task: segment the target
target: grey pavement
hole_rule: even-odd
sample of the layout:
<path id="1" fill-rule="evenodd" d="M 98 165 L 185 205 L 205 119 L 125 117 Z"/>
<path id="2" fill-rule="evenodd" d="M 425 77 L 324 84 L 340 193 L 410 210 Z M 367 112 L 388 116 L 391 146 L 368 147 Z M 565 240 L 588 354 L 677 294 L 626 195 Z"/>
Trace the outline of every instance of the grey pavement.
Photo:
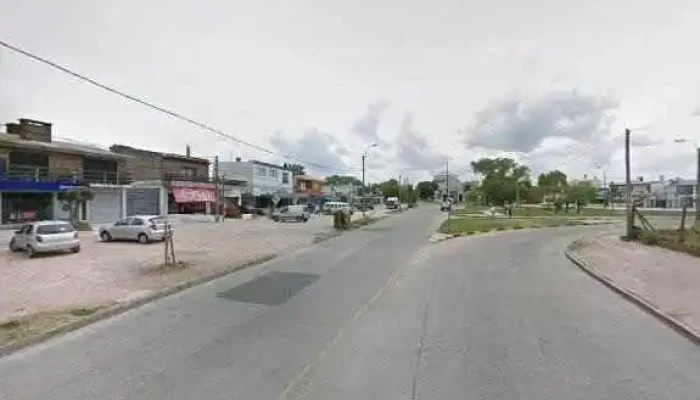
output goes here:
<path id="1" fill-rule="evenodd" d="M 449 240 L 431 245 L 426 240 L 439 221 L 434 207 L 423 207 L 383 221 L 252 269 L 245 270 L 154 303 L 0 360 L 0 399 L 359 399 L 697 399 L 700 388 L 700 354 L 696 346 L 584 274 L 563 257 L 563 246 L 582 233 L 601 228 L 578 227 L 509 232 Z"/>

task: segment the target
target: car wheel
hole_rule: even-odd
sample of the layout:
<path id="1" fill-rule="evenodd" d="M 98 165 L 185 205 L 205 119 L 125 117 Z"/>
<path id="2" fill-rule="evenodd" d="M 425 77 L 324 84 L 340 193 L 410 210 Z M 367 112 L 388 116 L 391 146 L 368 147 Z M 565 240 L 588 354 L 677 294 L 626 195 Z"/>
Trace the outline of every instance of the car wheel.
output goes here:
<path id="1" fill-rule="evenodd" d="M 12 239 L 9 244 L 9 250 L 12 252 L 18 252 L 21 250 L 16 244 L 14 239 Z"/>
<path id="2" fill-rule="evenodd" d="M 149 240 L 146 234 L 142 233 L 138 235 L 138 242 L 142 244 L 146 244 L 150 241 Z"/>
<path id="3" fill-rule="evenodd" d="M 108 242 L 112 240 L 112 238 L 108 231 L 103 231 L 100 235 L 102 241 L 104 242 Z"/>
<path id="4" fill-rule="evenodd" d="M 32 246 L 27 246 L 26 251 L 28 259 L 29 258 L 34 258 L 36 254 L 36 253 Z"/>
<path id="5" fill-rule="evenodd" d="M 79 253 L 80 251 L 80 247 L 78 246 L 79 247 L 75 247 L 70 250 L 74 253 Z"/>

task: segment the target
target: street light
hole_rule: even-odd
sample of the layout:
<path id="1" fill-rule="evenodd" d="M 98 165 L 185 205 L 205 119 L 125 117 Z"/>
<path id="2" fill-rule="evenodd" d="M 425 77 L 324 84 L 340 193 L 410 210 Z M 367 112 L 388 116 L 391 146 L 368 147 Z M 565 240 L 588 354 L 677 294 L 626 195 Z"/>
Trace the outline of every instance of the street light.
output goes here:
<path id="1" fill-rule="evenodd" d="M 364 203 L 364 198 L 366 189 L 365 184 L 365 160 L 367 156 L 367 152 L 370 148 L 377 147 L 379 143 L 375 142 L 372 142 L 363 149 L 362 156 L 362 200 Z M 363 217 L 364 215 L 364 208 L 365 208 L 363 203 Z"/>
<path id="2" fill-rule="evenodd" d="M 679 137 L 679 138 L 674 139 L 674 143 L 692 143 L 693 146 L 697 153 L 697 165 L 695 191 L 693 198 L 693 200 L 695 207 L 695 227 L 700 229 L 700 198 L 697 197 L 700 195 L 700 147 L 695 139 L 691 139 Z"/>

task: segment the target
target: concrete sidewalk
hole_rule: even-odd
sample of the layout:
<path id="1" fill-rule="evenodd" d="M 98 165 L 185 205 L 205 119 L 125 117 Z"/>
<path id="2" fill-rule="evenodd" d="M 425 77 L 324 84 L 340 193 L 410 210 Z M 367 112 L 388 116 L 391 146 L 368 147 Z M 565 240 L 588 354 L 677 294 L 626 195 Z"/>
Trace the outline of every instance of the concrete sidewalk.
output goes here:
<path id="1" fill-rule="evenodd" d="M 584 264 L 582 267 L 610 286 L 614 286 L 624 295 L 630 298 L 662 319 L 687 333 L 700 339 L 700 259 L 686 254 L 633 242 L 621 241 L 618 236 L 609 235 L 600 237 L 583 239 L 570 246 L 568 252 L 573 257 Z"/>

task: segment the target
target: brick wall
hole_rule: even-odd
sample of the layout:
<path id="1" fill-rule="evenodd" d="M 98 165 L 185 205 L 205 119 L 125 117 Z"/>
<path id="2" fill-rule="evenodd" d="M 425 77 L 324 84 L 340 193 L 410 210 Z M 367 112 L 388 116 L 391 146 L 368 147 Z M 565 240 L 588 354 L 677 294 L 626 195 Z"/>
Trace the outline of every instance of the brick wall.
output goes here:
<path id="1" fill-rule="evenodd" d="M 49 154 L 49 170 L 57 172 L 70 172 L 74 171 L 77 173 L 82 173 L 83 165 L 81 156 L 55 153 Z"/>
<path id="2" fill-rule="evenodd" d="M 207 165 L 167 159 L 163 159 L 163 172 L 167 174 L 182 174 L 184 168 L 191 168 L 196 170 L 195 176 L 208 176 L 209 169 Z"/>

